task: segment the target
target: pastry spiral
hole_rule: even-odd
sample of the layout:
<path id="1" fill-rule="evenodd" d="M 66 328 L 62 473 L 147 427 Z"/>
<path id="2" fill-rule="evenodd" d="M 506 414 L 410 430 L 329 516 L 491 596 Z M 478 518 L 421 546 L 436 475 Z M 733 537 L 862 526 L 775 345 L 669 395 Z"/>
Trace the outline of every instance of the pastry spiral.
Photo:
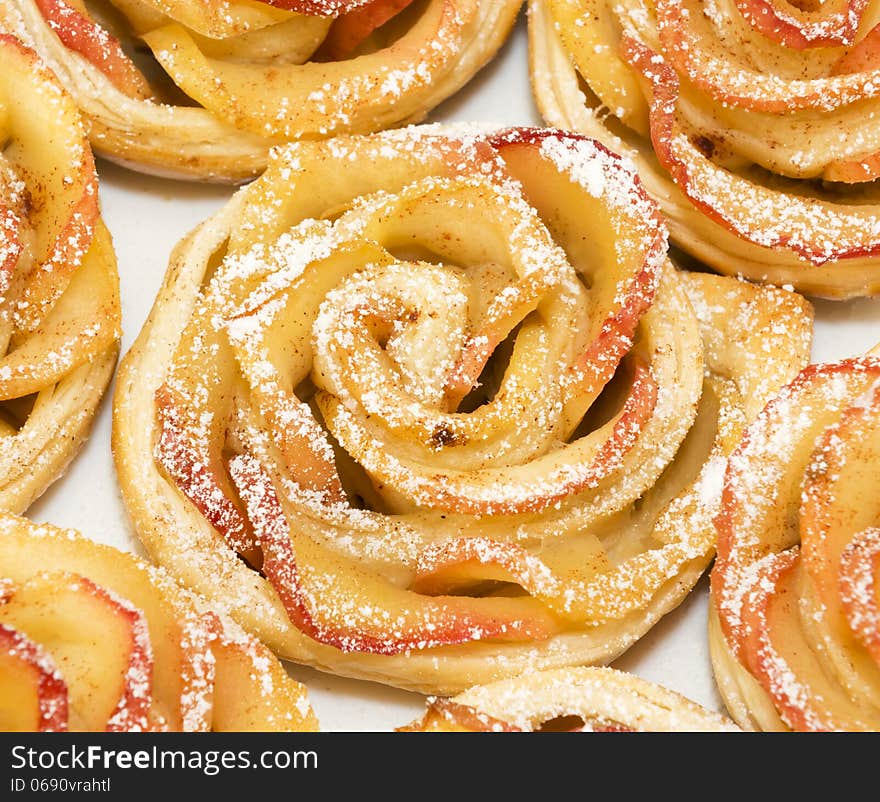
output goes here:
<path id="1" fill-rule="evenodd" d="M 711 652 L 718 683 L 732 716 L 749 729 L 815 731 L 840 730 L 880 730 L 880 509 L 874 484 L 880 459 L 880 349 L 869 356 L 808 367 L 770 403 L 748 430 L 730 461 L 725 481 L 723 510 L 718 519 L 718 557 L 712 573 Z"/>
<path id="2" fill-rule="evenodd" d="M 4 145 L 0 160 L 0 508 L 20 513 L 56 479 L 82 444 L 115 365 L 120 333 L 119 292 L 115 256 L 109 235 L 100 216 L 97 179 L 93 159 L 75 104 L 36 55 L 12 37 L 0 35 L 0 129 Z"/>
<path id="3" fill-rule="evenodd" d="M 379 130 L 417 121 L 466 83 L 500 49 L 517 16 L 522 0 L 229 0 L 102 0 L 86 5 L 80 0 L 0 0 L 0 24 L 33 44 L 71 92 L 89 123 L 92 143 L 97 153 L 139 170 L 176 177 L 233 182 L 252 178 L 265 168 L 269 148 L 281 142 Z"/>
<path id="4" fill-rule="evenodd" d="M 452 699 L 431 698 L 424 718 L 397 730 L 401 732 L 734 732 L 739 729 L 730 721 L 673 692 L 632 675 L 608 668 L 576 667 L 531 673 L 471 689 Z"/>
<path id="5" fill-rule="evenodd" d="M 531 71 L 537 100 L 547 122 L 591 135 L 636 161 L 640 176 L 668 219 L 672 241 L 692 256 L 722 273 L 793 286 L 801 291 L 835 299 L 880 293 L 880 200 L 874 180 L 880 173 L 880 130 L 874 120 L 880 101 L 880 28 L 875 29 L 878 5 L 873 2 L 790 3 L 783 0 L 628 0 L 614 4 L 598 0 L 530 0 Z"/>
<path id="6" fill-rule="evenodd" d="M 0 699 L 0 731 L 299 731 L 316 729 L 317 724 L 302 686 L 292 680 L 270 652 L 231 621 L 209 610 L 203 601 L 176 585 L 164 572 L 133 556 L 92 542 L 74 532 L 33 524 L 12 514 L 0 513 Z"/>
<path id="7" fill-rule="evenodd" d="M 798 295 L 718 277 L 675 272 L 666 259 L 665 230 L 636 176 L 616 157 L 588 138 L 553 130 L 519 129 L 492 133 L 428 126 L 368 136 L 295 143 L 275 152 L 266 173 L 178 246 L 150 319 L 122 365 L 114 403 L 114 452 L 124 497 L 140 536 L 154 557 L 186 584 L 206 594 L 281 655 L 331 671 L 444 694 L 534 668 L 608 661 L 628 647 L 687 594 L 713 556 L 715 515 L 725 461 L 743 426 L 807 362 L 812 310 Z"/>

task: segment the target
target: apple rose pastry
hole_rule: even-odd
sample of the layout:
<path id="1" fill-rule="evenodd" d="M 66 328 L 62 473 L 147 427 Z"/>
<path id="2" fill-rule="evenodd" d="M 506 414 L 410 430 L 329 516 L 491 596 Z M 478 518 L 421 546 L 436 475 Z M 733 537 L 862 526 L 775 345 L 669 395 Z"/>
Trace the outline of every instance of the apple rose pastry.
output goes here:
<path id="1" fill-rule="evenodd" d="M 541 111 L 550 123 L 586 133 L 633 159 L 647 188 L 667 216 L 673 243 L 719 272 L 794 286 L 803 292 L 837 298 L 880 293 L 880 199 L 875 180 L 880 174 L 880 129 L 874 121 L 880 101 L 880 38 L 875 3 L 840 0 L 812 3 L 777 0 L 629 0 L 614 4 L 598 0 L 529 0 L 533 85 Z"/>
<path id="2" fill-rule="evenodd" d="M 718 519 L 718 557 L 712 575 L 711 651 L 717 680 L 731 714 L 744 728 L 768 730 L 880 730 L 880 505 L 873 485 L 880 462 L 880 348 L 865 357 L 808 367 L 770 403 L 749 428 L 730 461 L 725 480 L 723 510 Z"/>
<path id="3" fill-rule="evenodd" d="M 80 535 L 0 512 L 0 731 L 312 731 L 318 726 L 302 686 L 292 680 L 269 650 L 227 618 L 210 611 L 203 601 L 176 585 L 164 572 L 131 555 L 90 541 Z"/>
<path id="4" fill-rule="evenodd" d="M 579 135 L 535 128 L 488 133 L 429 126 L 363 137 L 297 143 L 274 152 L 267 172 L 179 245 L 148 323 L 123 365 L 115 401 L 114 446 L 119 476 L 134 523 L 151 553 L 186 584 L 201 590 L 285 657 L 340 673 L 444 694 L 534 668 L 611 660 L 687 594 L 712 557 L 721 474 L 742 427 L 806 362 L 811 315 L 799 296 L 706 275 L 680 275 L 665 260 L 665 230 L 634 174 L 600 145 Z"/>
<path id="5" fill-rule="evenodd" d="M 92 143 L 98 153 L 139 170 L 172 176 L 221 181 L 242 181 L 264 170 L 270 146 L 291 140 L 323 138 L 333 134 L 366 133 L 416 121 L 463 86 L 499 50 L 514 22 L 523 0 L 153 0 L 0 0 L 0 24 L 31 41 L 70 91 L 89 122 Z"/>
<path id="6" fill-rule="evenodd" d="M 676 693 L 629 674 L 608 668 L 578 667 L 535 672 L 473 688 L 452 699 L 430 698 L 424 718 L 397 730 L 401 732 L 709 732 L 739 731 L 733 723 Z"/>
<path id="7" fill-rule="evenodd" d="M 97 178 L 92 155 L 75 104 L 36 55 L 11 37 L 0 35 L 0 131 L 4 145 L 0 158 L 0 508 L 21 512 L 62 472 L 87 435 L 93 417 L 115 367 L 120 333 L 120 314 L 116 263 L 110 237 L 100 217 Z"/>

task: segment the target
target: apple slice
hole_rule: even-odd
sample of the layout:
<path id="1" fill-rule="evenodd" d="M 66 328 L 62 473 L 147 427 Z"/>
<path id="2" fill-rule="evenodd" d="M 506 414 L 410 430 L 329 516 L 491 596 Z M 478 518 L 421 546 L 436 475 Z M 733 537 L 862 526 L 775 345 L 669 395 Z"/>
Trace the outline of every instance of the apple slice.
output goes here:
<path id="1" fill-rule="evenodd" d="M 99 220 L 94 228 L 94 236 L 79 268 L 70 278 L 65 290 L 34 330 L 26 334 L 19 332 L 11 350 L 0 358 L 0 398 L 20 398 L 45 389 L 60 381 L 77 367 L 98 358 L 111 348 L 120 336 L 119 282 L 110 235 L 103 222 Z"/>
<path id="2" fill-rule="evenodd" d="M 67 730 L 68 716 L 68 698 L 67 687 L 50 655 L 39 645 L 17 630 L 0 623 L 0 730 L 4 732 L 63 732 Z"/>
<path id="3" fill-rule="evenodd" d="M 872 467 L 880 463 L 880 383 L 866 391 L 860 401 L 844 411 L 838 422 L 828 427 L 815 442 L 815 449 L 804 479 L 799 523 L 801 534 L 803 559 L 824 610 L 823 615 L 833 626 L 842 621 L 840 586 L 843 553 L 850 547 L 854 533 L 869 529 L 880 519 L 880 504 Z"/>
<path id="4" fill-rule="evenodd" d="M 832 66 L 830 74 L 835 75 L 874 72 L 880 68 L 880 24 L 873 27 L 863 39 L 850 49 Z M 823 172 L 823 176 L 826 180 L 847 183 L 858 183 L 872 181 L 880 176 L 880 152 L 875 152 L 857 159 L 832 161 Z"/>
<path id="5" fill-rule="evenodd" d="M 525 732 L 520 728 L 512 725 L 481 712 L 470 706 L 459 704 L 447 699 L 430 698 L 427 709 L 422 719 L 405 726 L 396 728 L 396 732 Z"/>
<path id="6" fill-rule="evenodd" d="M 694 205 L 711 219 L 742 239 L 767 248 L 787 248 L 819 267 L 830 261 L 880 254 L 880 218 L 861 206 L 829 203 L 773 190 L 739 177 L 716 165 L 695 146 L 677 119 L 676 110 L 680 88 L 678 76 L 664 58 L 636 40 L 625 36 L 622 47 L 625 58 L 649 80 L 653 88 L 651 107 L 651 137 L 659 161 Z"/>
<path id="7" fill-rule="evenodd" d="M 769 39 L 792 49 L 801 50 L 817 47 L 850 47 L 854 42 L 863 16 L 868 5 L 868 0 L 821 0 L 818 11 L 801 11 L 795 3 L 770 0 L 736 0 L 737 7 L 744 18 L 753 28 Z"/>
<path id="8" fill-rule="evenodd" d="M 630 128 L 644 135 L 648 127 L 648 107 L 638 82 L 638 77 L 619 56 L 616 50 L 620 35 L 620 23 L 616 12 L 611 11 L 606 0 L 547 0 L 539 5 L 547 25 L 553 24 L 553 36 L 558 38 L 567 59 L 571 59 L 578 75 L 597 97 L 603 107 Z"/>
<path id="9" fill-rule="evenodd" d="M 64 572 L 53 572 L 33 576 L 17 588 L 11 599 L 0 608 L 0 620 L 42 645 L 62 673 L 70 692 L 70 725 L 72 730 L 97 731 L 129 731 L 149 729 L 152 679 L 152 652 L 146 624 L 140 612 L 129 603 L 84 577 Z"/>
<path id="10" fill-rule="evenodd" d="M 830 71 L 830 75 L 842 75 L 873 71 L 880 68 L 880 24 L 876 24 L 854 47 L 849 49 L 835 62 Z"/>
<path id="11" fill-rule="evenodd" d="M 362 5 L 339 16 L 333 23 L 322 46 L 322 53 L 332 60 L 340 60 L 351 53 L 376 30 L 411 5 L 414 0 L 372 0 L 365 5 Z"/>
<path id="12" fill-rule="evenodd" d="M 538 558 L 516 544 L 496 541 L 486 537 L 470 537 L 455 539 L 433 544 L 420 553 L 415 578 L 410 588 L 421 594 L 434 596 L 444 594 L 459 593 L 470 586 L 489 581 L 516 583 L 533 596 L 556 595 L 558 582 L 545 564 Z"/>
<path id="13" fill-rule="evenodd" d="M 117 89 L 133 98 L 146 99 L 152 97 L 152 91 L 143 75 L 124 52 L 118 40 L 81 10 L 76 9 L 63 0 L 35 0 L 37 7 L 52 29 L 67 48 L 80 54 L 105 74 Z"/>
<path id="14" fill-rule="evenodd" d="M 315 541 L 291 530 L 271 479 L 254 457 L 240 454 L 230 462 L 230 474 L 246 506 L 265 553 L 263 572 L 276 590 L 292 623 L 311 638 L 346 652 L 354 651 L 388 655 L 484 639 L 513 640 L 545 639 L 559 630 L 559 624 L 537 600 L 516 598 L 425 597 L 392 584 L 386 578 L 335 553 Z"/>
<path id="15" fill-rule="evenodd" d="M 152 675 L 151 714 L 153 720 L 162 719 L 171 730 L 197 729 L 199 708 L 204 695 L 206 663 L 211 657 L 200 622 L 181 597 L 181 590 L 162 573 L 129 555 L 48 527 L 41 527 L 38 541 L 33 534 L 34 526 L 12 516 L 0 514 L 0 573 L 11 580 L 5 590 L 9 599 L 17 586 L 24 584 L 35 574 L 60 571 L 87 577 L 110 593 L 122 596 L 142 614 L 148 627 L 153 661 Z"/>
<path id="16" fill-rule="evenodd" d="M 234 491 L 227 477 L 222 453 L 226 432 L 226 421 L 221 410 L 215 407 L 204 415 L 200 413 L 201 405 L 194 405 L 192 395 L 177 389 L 175 383 L 166 382 L 156 390 L 155 401 L 160 433 L 156 448 L 156 459 L 176 485 L 223 538 L 231 549 L 253 559 L 257 553 L 257 545 L 251 528 L 235 501 Z M 211 381 L 210 386 L 217 387 L 218 383 Z"/>
<path id="17" fill-rule="evenodd" d="M 632 168 L 598 142 L 582 135 L 548 129 L 514 128 L 489 138 L 513 177 L 520 182 L 527 199 L 590 288 L 586 318 L 591 323 L 585 350 L 573 368 L 566 394 L 566 417 L 569 435 L 613 375 L 623 356 L 630 350 L 637 324 L 655 299 L 666 252 L 666 230 L 658 211 Z M 617 246 L 626 241 L 626 250 Z"/>
<path id="18" fill-rule="evenodd" d="M 429 699 L 429 704 L 423 718 L 409 725 L 397 728 L 396 732 L 476 732 L 487 733 L 510 732 L 526 732 L 526 730 L 491 716 L 471 706 L 457 703 L 450 699 Z M 546 722 L 534 728 L 533 732 L 634 732 L 634 730 L 618 723 L 602 721 L 584 723 L 579 717 L 569 717 L 561 714 L 550 722 Z"/>
<path id="19" fill-rule="evenodd" d="M 373 2 L 373 0 L 258 0 L 258 1 L 274 7 L 310 16 L 336 16 L 347 13 Z"/>
<path id="20" fill-rule="evenodd" d="M 283 27 L 288 21 L 299 27 L 308 27 L 311 22 L 281 9 L 276 9 L 260 0 L 151 0 L 113 0 L 112 5 L 119 10 L 135 34 L 139 36 L 164 25 L 173 20 L 194 33 L 217 43 L 222 47 L 223 43 L 245 38 L 249 35 Z M 67 2 L 82 2 L 82 0 L 67 0 Z"/>
<path id="21" fill-rule="evenodd" d="M 875 152 L 859 159 L 847 160 L 836 160 L 829 163 L 823 171 L 823 178 L 828 181 L 847 183 L 851 184 L 868 182 L 880 177 L 880 152 Z"/>
<path id="22" fill-rule="evenodd" d="M 5 135 L 7 139 L 4 155 L 13 174 L 27 185 L 27 223 L 33 231 L 32 248 L 34 264 L 21 278 L 24 286 L 19 290 L 14 321 L 18 330 L 29 333 L 38 327 L 64 292 L 71 277 L 80 266 L 92 240 L 99 214 L 97 177 L 93 158 L 76 104 L 34 52 L 9 35 L 0 34 L 0 93 L 4 106 Z"/>
<path id="23" fill-rule="evenodd" d="M 853 731 L 876 730 L 880 724 L 852 701 L 839 685 L 829 680 L 801 628 L 799 607 L 800 555 L 796 548 L 768 556 L 756 564 L 746 596 L 743 618 L 745 636 L 739 645 L 744 662 L 772 699 L 783 721 L 795 731 Z"/>
<path id="24" fill-rule="evenodd" d="M 693 85 L 720 103 L 738 108 L 777 114 L 787 114 L 798 110 L 819 111 L 832 111 L 863 100 L 880 97 L 880 86 L 870 71 L 830 75 L 804 80 L 782 80 L 773 70 L 750 67 L 744 59 L 733 54 L 726 43 L 718 35 L 699 0 L 661 0 L 657 5 L 657 20 L 662 51 L 682 76 L 686 76 Z M 768 53 L 762 56 L 770 64 L 774 54 Z"/>
<path id="25" fill-rule="evenodd" d="M 379 441 L 360 435 L 359 420 L 337 399 L 321 393 L 316 399 L 326 424 L 346 450 L 361 464 L 376 481 L 392 486 L 415 504 L 463 514 L 490 515 L 542 511 L 563 499 L 583 490 L 597 486 L 605 477 L 619 469 L 652 414 L 656 404 L 658 389 L 648 366 L 636 357 L 632 362 L 632 383 L 623 407 L 611 421 L 588 435 L 523 465 L 472 471 L 449 469 L 441 472 L 412 460 L 404 461 L 386 450 Z"/>
<path id="26" fill-rule="evenodd" d="M 600 594 L 593 592 L 601 582 L 599 576 L 611 574 L 613 567 L 598 538 L 591 533 L 581 533 L 556 542 L 550 541 L 535 555 L 515 544 L 496 541 L 485 537 L 460 538 L 434 544 L 419 554 L 416 577 L 411 589 L 422 594 L 458 593 L 480 583 L 491 581 L 515 583 L 524 589 L 531 597 L 539 600 L 562 619 L 580 623 L 595 622 L 602 616 L 593 616 L 590 607 L 572 601 L 586 596 L 593 600 Z M 612 595 L 622 605 L 627 603 L 625 590 Z"/>
<path id="27" fill-rule="evenodd" d="M 880 580 L 880 528 L 870 528 L 858 534 L 843 551 L 840 562 L 840 592 L 842 609 L 850 628 L 875 661 L 880 667 Z"/>
<path id="28" fill-rule="evenodd" d="M 426 4 L 425 10 L 405 33 L 386 48 L 351 60 L 325 63 L 313 60 L 301 65 L 281 65 L 272 69 L 268 81 L 265 65 L 234 62 L 208 57 L 192 34 L 180 24 L 171 23 L 142 35 L 157 61 L 180 89 L 218 118 L 240 130 L 278 141 L 298 140 L 345 133 L 361 133 L 391 126 L 418 114 L 426 99 L 436 94 L 438 82 L 446 80 L 455 68 L 454 47 L 434 47 L 438 41 L 459 41 L 478 14 L 475 6 L 461 7 L 447 2 Z M 406 92 L 399 92 L 401 75 L 406 75 Z"/>
<path id="29" fill-rule="evenodd" d="M 212 731 L 235 732 L 268 732 L 317 731 L 318 724 L 301 686 L 292 680 L 280 664 L 272 656 L 268 649 L 253 638 L 234 637 L 214 613 L 206 613 L 202 618 L 202 625 L 208 634 L 209 646 L 214 659 L 213 690 L 210 717 Z M 260 683 L 253 682 L 255 675 L 260 677 Z M 280 710 L 286 711 L 285 715 L 278 715 Z"/>

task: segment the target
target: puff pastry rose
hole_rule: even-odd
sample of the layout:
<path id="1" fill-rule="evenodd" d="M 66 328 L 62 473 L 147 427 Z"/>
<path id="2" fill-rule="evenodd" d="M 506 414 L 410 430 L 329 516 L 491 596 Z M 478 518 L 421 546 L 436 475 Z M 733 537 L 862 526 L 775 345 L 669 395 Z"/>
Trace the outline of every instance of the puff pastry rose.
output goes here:
<path id="1" fill-rule="evenodd" d="M 263 171 L 270 147 L 281 142 L 350 133 L 365 133 L 416 121 L 464 85 L 499 50 L 514 22 L 522 0 L 222 0 L 97 0 L 0 0 L 0 25 L 31 41 L 70 91 L 89 122 L 92 143 L 98 153 L 140 170 L 173 176 L 222 181 L 242 181 Z"/>
<path id="2" fill-rule="evenodd" d="M 578 667 L 531 673 L 471 689 L 452 699 L 430 699 L 427 711 L 422 719 L 398 730 L 402 732 L 728 732 L 739 730 L 732 722 L 673 692 L 629 674 L 607 668 Z"/>
<path id="3" fill-rule="evenodd" d="M 4 512 L 0 515 L 0 731 L 298 731 L 315 729 L 317 725 L 302 686 L 292 680 L 268 650 L 225 617 L 215 614 L 200 600 L 171 581 L 166 574 L 132 555 L 92 542 L 73 532 L 36 524 Z"/>
<path id="4" fill-rule="evenodd" d="M 718 520 L 718 557 L 712 575 L 711 653 L 718 683 L 732 715 L 744 728 L 770 730 L 880 730 L 880 510 L 875 485 L 880 458 L 880 349 L 868 356 L 808 367 L 769 404 L 747 431 L 730 462 L 725 481 L 723 510 Z"/>
<path id="5" fill-rule="evenodd" d="M 125 500 L 140 535 L 154 557 L 185 583 L 205 593 L 283 656 L 331 671 L 444 694 L 533 668 L 608 661 L 627 648 L 685 596 L 712 558 L 721 475 L 744 424 L 807 362 L 812 312 L 799 295 L 712 276 L 677 273 L 666 260 L 665 229 L 635 175 L 604 147 L 582 136 L 535 128 L 492 132 L 428 126 L 369 136 L 297 143 L 275 151 L 267 172 L 179 245 L 148 323 L 121 368 L 114 409 L 114 450 Z"/>
<path id="6" fill-rule="evenodd" d="M 0 34 L 0 130 L 4 145 L 0 160 L 0 508 L 21 512 L 62 472 L 86 437 L 93 417 L 115 367 L 120 333 L 118 278 L 110 236 L 100 216 L 97 179 L 93 159 L 75 104 L 37 56 L 14 38 Z"/>
<path id="7" fill-rule="evenodd" d="M 550 123 L 592 135 L 635 161 L 642 179 L 667 216 L 673 242 L 719 272 L 793 286 L 804 292 L 836 298 L 880 293 L 880 210 L 874 181 L 880 173 L 880 129 L 874 119 L 880 107 L 880 34 L 876 2 L 791 3 L 784 0 L 623 0 L 529 0 L 533 84 L 541 111 Z"/>

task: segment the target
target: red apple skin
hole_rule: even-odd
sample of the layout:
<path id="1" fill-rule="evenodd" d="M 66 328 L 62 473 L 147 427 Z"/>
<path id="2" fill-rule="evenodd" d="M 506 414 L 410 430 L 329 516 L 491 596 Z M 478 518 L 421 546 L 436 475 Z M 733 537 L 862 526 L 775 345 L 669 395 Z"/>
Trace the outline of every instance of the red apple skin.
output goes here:
<path id="1" fill-rule="evenodd" d="M 253 559 L 258 550 L 251 529 L 239 507 L 230 499 L 220 472 L 221 468 L 211 456 L 194 446 L 185 433 L 186 416 L 176 395 L 166 384 L 156 391 L 155 402 L 159 425 L 159 436 L 156 448 L 156 458 L 185 496 L 189 499 L 202 515 L 223 537 L 230 548 L 248 558 Z"/>
<path id="2" fill-rule="evenodd" d="M 691 180 L 689 165 L 676 154 L 673 145 L 676 129 L 675 112 L 680 90 L 680 83 L 676 72 L 657 53 L 630 37 L 624 36 L 621 48 L 624 59 L 650 81 L 653 87 L 650 117 L 651 139 L 658 159 L 677 185 L 687 196 L 693 205 L 709 218 L 737 236 L 750 241 L 756 241 L 757 232 L 744 231 L 725 210 L 712 205 L 696 191 Z M 876 255 L 880 252 L 880 241 L 871 244 L 846 247 L 830 252 L 818 244 L 794 242 L 790 235 L 780 235 L 773 241 L 763 240 L 758 244 L 771 248 L 777 247 L 790 249 L 815 265 L 820 266 L 830 261 Z"/>
<path id="3" fill-rule="evenodd" d="M 786 18 L 778 13 L 777 6 L 772 0 L 737 0 L 736 4 L 740 12 L 753 28 L 769 39 L 796 50 L 803 50 L 816 47 L 850 46 L 854 41 L 861 20 L 869 0 L 845 0 L 841 9 L 824 15 L 821 21 L 815 23 L 803 22 L 794 18 Z"/>
<path id="4" fill-rule="evenodd" d="M 149 731 L 151 727 L 153 657 L 146 620 L 141 612 L 129 603 L 86 577 L 76 578 L 85 591 L 113 609 L 114 614 L 124 619 L 130 634 L 130 656 L 119 702 L 106 727 L 107 732 Z"/>
<path id="5" fill-rule="evenodd" d="M 146 99 L 153 96 L 149 86 L 141 73 L 124 52 L 118 40 L 95 22 L 61 0 L 34 0 L 40 12 L 65 46 L 69 49 L 80 54 L 104 73 L 117 89 L 133 98 Z"/>
<path id="6" fill-rule="evenodd" d="M 43 649 L 20 632 L 0 622 L 0 651 L 12 654 L 28 666 L 33 675 L 33 680 L 38 686 L 37 695 L 39 708 L 37 712 L 37 732 L 68 732 L 68 692 L 66 684 L 58 672 L 51 658 Z"/>
<path id="7" fill-rule="evenodd" d="M 872 71 L 880 68 L 880 23 L 872 28 L 870 32 L 835 63 L 830 72 L 831 76 Z M 874 180 L 880 176 L 880 152 L 876 152 L 860 159 L 832 162 L 826 169 L 823 176 L 826 180 L 847 183 L 860 183 Z"/>
<path id="8" fill-rule="evenodd" d="M 543 639 L 550 634 L 541 620 L 533 624 L 512 619 L 485 620 L 463 615 L 450 621 L 429 625 L 415 625 L 407 635 L 381 637 L 353 629 L 349 630 L 318 620 L 314 615 L 309 602 L 309 594 L 302 581 L 284 513 L 270 477 L 255 458 L 248 455 L 239 455 L 230 461 L 230 471 L 233 481 L 249 501 L 248 512 L 252 520 L 257 521 L 256 528 L 264 554 L 263 573 L 275 589 L 292 623 L 312 639 L 343 651 L 391 655 L 438 646 L 464 643 L 474 640 L 474 630 L 479 630 L 483 639 L 503 635 L 525 639 Z M 259 492 L 244 494 L 245 487 Z M 427 599 L 428 602 L 442 603 L 442 599 Z"/>
<path id="9" fill-rule="evenodd" d="M 479 711 L 472 707 L 456 703 L 448 699 L 435 699 L 430 706 L 431 710 L 454 725 L 469 731 L 490 733 L 495 732 L 525 732 L 521 728 L 495 718 Z"/>
<path id="10" fill-rule="evenodd" d="M 842 553 L 840 569 L 840 594 L 844 614 L 851 629 L 875 661 L 880 667 L 880 607 L 878 603 L 878 580 L 880 576 L 880 528 L 872 528 L 858 534 Z"/>
<path id="11" fill-rule="evenodd" d="M 751 585 L 743 618 L 746 635 L 740 645 L 744 663 L 771 698 L 781 717 L 789 727 L 798 732 L 822 731 L 829 729 L 821 713 L 810 708 L 811 697 L 799 687 L 783 656 L 777 650 L 773 639 L 772 606 L 782 602 L 794 592 L 789 586 L 800 559 L 799 551 L 795 548 L 775 555 L 760 566 Z"/>
<path id="12" fill-rule="evenodd" d="M 604 322 L 599 335 L 587 348 L 574 367 L 582 372 L 589 364 L 590 387 L 585 389 L 585 393 L 597 392 L 610 380 L 617 366 L 631 347 L 636 327 L 641 318 L 652 305 L 656 296 L 660 270 L 667 247 L 665 228 L 658 210 L 652 214 L 657 235 L 646 251 L 643 266 L 628 286 L 624 304 Z M 538 148 L 548 139 L 557 139 L 565 141 L 587 141 L 613 163 L 624 164 L 619 156 L 599 142 L 577 133 L 547 129 L 516 127 L 494 134 L 489 141 L 503 159 L 505 150 L 513 146 L 522 145 Z M 633 191 L 640 201 L 654 209 L 654 205 L 637 174 L 628 178 L 633 184 Z"/>
<path id="13" fill-rule="evenodd" d="M 880 68 L 880 23 L 869 31 L 863 39 L 845 53 L 832 67 L 830 73 L 832 75 L 839 75 L 866 72 Z"/>
<path id="14" fill-rule="evenodd" d="M 435 490 L 434 502 L 437 507 L 448 511 L 472 515 L 494 515 L 539 512 L 568 497 L 598 483 L 608 472 L 619 457 L 631 450 L 645 424 L 652 415 L 657 402 L 658 388 L 649 368 L 642 360 L 633 359 L 634 376 L 631 389 L 620 416 L 610 436 L 602 446 L 592 464 L 577 477 L 559 485 L 557 489 L 517 501 L 495 501 L 462 497 L 440 487 Z"/>
<path id="15" fill-rule="evenodd" d="M 322 46 L 322 52 L 328 57 L 334 60 L 345 58 L 376 30 L 412 4 L 413 0 L 373 0 L 366 5 L 360 6 L 338 17 L 332 25 Z"/>
<path id="16" fill-rule="evenodd" d="M 830 71 L 831 76 L 872 71 L 880 68 L 880 24 L 873 27 L 866 36 L 839 59 L 833 66 Z M 880 152 L 876 152 L 860 159 L 842 162 L 833 162 L 825 171 L 824 176 L 826 180 L 847 183 L 858 183 L 872 181 L 880 176 Z"/>
<path id="17" fill-rule="evenodd" d="M 873 181 L 880 176 L 880 151 L 857 160 L 845 161 L 835 161 L 830 163 L 823 172 L 823 179 L 830 181 L 853 184 Z"/>
<path id="18" fill-rule="evenodd" d="M 82 194 L 71 209 L 67 219 L 49 251 L 46 262 L 37 268 L 50 268 L 54 275 L 70 276 L 80 265 L 82 256 L 88 249 L 94 235 L 94 227 L 98 220 L 100 213 L 97 173 L 93 155 L 87 141 L 83 139 L 84 145 L 77 178 L 83 189 Z M 4 276 L 14 268 L 21 250 L 17 232 L 20 222 L 16 214 L 5 206 L 0 205 L 0 251 L 4 257 L 0 267 L 0 298 L 3 293 Z M 0 47 L 13 49 L 35 70 L 46 70 L 36 53 L 25 46 L 14 36 L 0 33 Z"/>
<path id="19" fill-rule="evenodd" d="M 94 226 L 98 221 L 100 213 L 97 173 L 91 149 L 86 147 L 80 173 L 84 189 L 80 198 L 71 210 L 70 214 L 55 242 L 45 265 L 51 265 L 54 274 L 69 275 L 79 268 L 83 254 L 87 252 L 94 235 Z"/>

